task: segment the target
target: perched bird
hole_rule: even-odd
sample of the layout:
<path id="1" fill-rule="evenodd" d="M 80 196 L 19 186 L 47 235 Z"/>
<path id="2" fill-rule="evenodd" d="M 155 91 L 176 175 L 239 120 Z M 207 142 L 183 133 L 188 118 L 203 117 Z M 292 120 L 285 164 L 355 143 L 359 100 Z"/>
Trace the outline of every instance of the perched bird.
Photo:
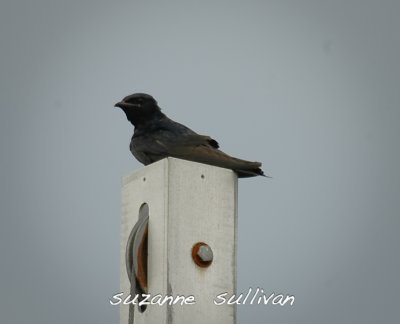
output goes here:
<path id="1" fill-rule="evenodd" d="M 130 144 L 130 150 L 137 160 L 146 165 L 150 164 L 166 157 L 173 157 L 191 161 L 198 162 L 225 168 L 231 169 L 237 173 L 238 177 L 250 177 L 260 175 L 264 176 L 260 162 L 252 162 L 243 160 L 230 156 L 218 149 L 219 145 L 217 141 L 208 136 L 198 134 L 187 127 L 172 120 L 162 113 L 156 101 L 152 96 L 142 93 L 136 93 L 126 97 L 120 102 L 116 103 L 115 106 L 121 108 L 125 113 L 127 118 L 134 126 L 134 132 Z"/>

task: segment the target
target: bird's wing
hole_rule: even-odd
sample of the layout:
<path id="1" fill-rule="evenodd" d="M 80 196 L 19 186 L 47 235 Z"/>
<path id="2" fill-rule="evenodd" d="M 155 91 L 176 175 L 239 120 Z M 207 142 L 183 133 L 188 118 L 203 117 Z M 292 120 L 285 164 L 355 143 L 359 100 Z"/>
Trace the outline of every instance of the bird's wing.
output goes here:
<path id="1" fill-rule="evenodd" d="M 196 134 L 177 134 L 163 129 L 143 134 L 137 137 L 133 137 L 131 144 L 131 151 L 140 161 L 146 165 L 165 157 L 170 156 L 179 157 L 181 151 L 187 151 L 194 147 L 203 146 L 209 147 L 210 149 L 215 150 L 218 148 L 218 143 L 210 137 L 208 136 Z"/>
<path id="2" fill-rule="evenodd" d="M 219 145 L 217 141 L 213 139 L 209 136 L 196 134 L 189 134 L 191 135 L 178 136 L 180 137 L 174 139 L 174 141 L 175 145 L 180 146 L 206 146 L 211 148 L 218 149 Z"/>
<path id="3" fill-rule="evenodd" d="M 199 146 L 183 147 L 177 147 L 172 153 L 171 151 L 171 156 L 184 159 L 218 166 L 235 170 L 243 168 L 250 167 L 256 168 L 261 166 L 261 162 L 252 162 L 239 159 L 228 155 L 220 150 L 212 148 L 208 146 L 203 146 Z"/>
<path id="4" fill-rule="evenodd" d="M 221 150 L 209 147 L 210 146 L 198 145 L 200 146 L 182 147 L 176 148 L 173 153 L 172 151 L 170 156 L 191 161 L 203 163 L 220 167 L 230 169 L 236 172 L 239 177 L 250 177 L 258 175 L 265 176 L 261 168 L 262 163 L 257 162 L 248 161 L 236 158 L 229 155 L 221 151 Z"/>
<path id="5" fill-rule="evenodd" d="M 247 161 L 232 157 L 217 149 L 212 143 L 212 138 L 203 135 L 193 134 L 182 134 L 176 135 L 175 133 L 165 130 L 160 130 L 145 134 L 136 139 L 132 145 L 136 153 L 139 152 L 146 157 L 146 165 L 166 157 L 173 157 L 217 166 L 234 170 L 241 176 L 246 176 L 259 175 L 263 174 L 260 168 L 261 163 Z"/>

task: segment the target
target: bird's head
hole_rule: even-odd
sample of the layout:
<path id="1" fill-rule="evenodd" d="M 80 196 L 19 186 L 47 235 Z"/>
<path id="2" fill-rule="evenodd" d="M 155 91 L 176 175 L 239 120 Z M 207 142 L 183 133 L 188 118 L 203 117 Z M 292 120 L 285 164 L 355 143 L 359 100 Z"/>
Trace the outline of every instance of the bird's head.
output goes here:
<path id="1" fill-rule="evenodd" d="M 158 117 L 163 116 L 160 109 L 157 104 L 157 101 L 151 96 L 147 94 L 143 93 L 137 93 L 127 96 L 121 101 L 113 105 L 122 109 L 125 113 L 128 119 L 135 127 L 152 119 Z"/>

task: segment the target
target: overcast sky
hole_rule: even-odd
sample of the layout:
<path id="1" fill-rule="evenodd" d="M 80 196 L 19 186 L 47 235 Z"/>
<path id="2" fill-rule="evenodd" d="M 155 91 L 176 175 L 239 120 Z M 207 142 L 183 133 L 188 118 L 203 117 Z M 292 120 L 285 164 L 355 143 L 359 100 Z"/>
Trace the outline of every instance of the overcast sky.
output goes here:
<path id="1" fill-rule="evenodd" d="M 256 178 L 239 180 L 238 292 L 261 286 L 265 291 L 296 295 L 295 307 L 238 306 L 238 323 L 326 323 L 393 323 L 399 321 L 400 165 L 399 141 L 400 101 L 400 2 L 386 0 L 198 1 L 154 1 L 2 0 L 0 7 L 0 214 L 0 322 L 12 324 L 118 323 L 118 308 L 109 305 L 109 298 L 119 291 L 119 246 L 121 177 L 143 167 L 130 154 L 128 147 L 133 129 L 121 112 L 112 106 L 123 97 L 134 92 L 146 92 L 153 95 L 168 116 L 218 140 L 223 150 L 238 157 L 263 162 L 263 168 L 273 179 Z"/>

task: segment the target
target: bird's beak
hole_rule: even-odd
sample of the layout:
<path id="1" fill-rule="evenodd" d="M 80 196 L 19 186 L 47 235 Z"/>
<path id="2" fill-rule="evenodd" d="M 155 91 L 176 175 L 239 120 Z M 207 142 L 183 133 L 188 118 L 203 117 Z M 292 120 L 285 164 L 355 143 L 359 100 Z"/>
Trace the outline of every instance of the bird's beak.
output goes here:
<path id="1" fill-rule="evenodd" d="M 128 103 L 121 101 L 123 102 L 119 102 L 114 105 L 114 107 L 118 107 L 122 109 L 127 108 L 137 108 L 141 106 L 137 104 Z"/>

